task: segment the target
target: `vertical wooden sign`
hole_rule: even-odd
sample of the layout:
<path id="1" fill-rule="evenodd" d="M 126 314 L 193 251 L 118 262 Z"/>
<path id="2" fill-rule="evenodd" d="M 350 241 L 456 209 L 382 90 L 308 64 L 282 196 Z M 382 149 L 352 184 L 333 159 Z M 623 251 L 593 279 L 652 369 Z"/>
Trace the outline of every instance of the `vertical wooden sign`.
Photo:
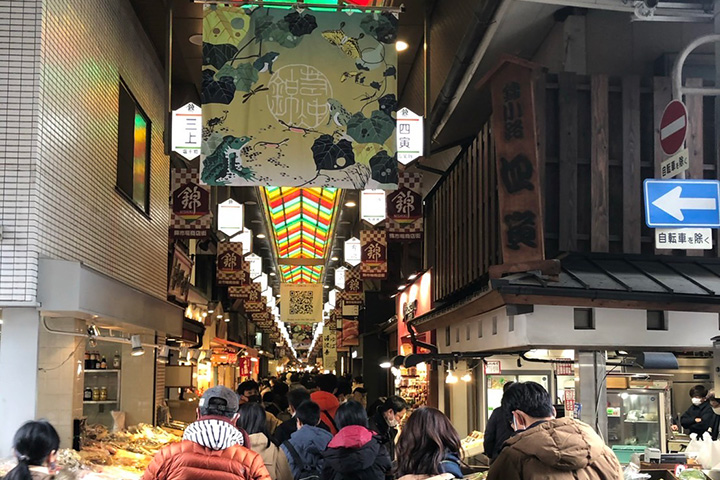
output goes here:
<path id="1" fill-rule="evenodd" d="M 495 145 L 498 180 L 499 214 L 504 266 L 514 265 L 544 260 L 544 241 L 540 183 L 533 81 L 533 65 L 525 62 L 510 59 L 504 61 L 490 77 L 493 113 L 492 118 L 493 137 Z"/>

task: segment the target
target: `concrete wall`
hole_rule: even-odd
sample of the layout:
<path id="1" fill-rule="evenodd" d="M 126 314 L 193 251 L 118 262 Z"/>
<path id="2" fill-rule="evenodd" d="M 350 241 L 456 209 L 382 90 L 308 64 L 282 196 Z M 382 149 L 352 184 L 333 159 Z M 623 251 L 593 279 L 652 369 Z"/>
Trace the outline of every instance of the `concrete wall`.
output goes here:
<path id="1" fill-rule="evenodd" d="M 37 194 L 40 231 L 39 256 L 80 261 L 106 274 L 163 299 L 166 295 L 169 171 L 169 159 L 163 153 L 164 106 L 163 101 L 163 79 L 159 61 L 128 0 L 46 0 L 43 12 L 42 33 L 42 68 L 40 78 L 42 93 L 39 108 L 41 153 L 37 169 Z M 139 212 L 115 190 L 116 177 L 119 85 L 121 76 L 152 122 L 150 208 L 149 219 Z"/>

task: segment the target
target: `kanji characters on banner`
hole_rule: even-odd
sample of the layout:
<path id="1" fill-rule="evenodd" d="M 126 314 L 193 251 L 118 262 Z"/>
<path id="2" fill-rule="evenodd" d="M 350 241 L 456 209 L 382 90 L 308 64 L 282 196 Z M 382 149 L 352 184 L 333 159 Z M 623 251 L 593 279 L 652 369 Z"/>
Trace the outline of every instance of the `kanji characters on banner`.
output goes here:
<path id="1" fill-rule="evenodd" d="M 361 266 L 357 266 L 347 270 L 345 284 L 344 295 L 341 297 L 345 304 L 350 305 L 364 305 L 364 298 L 363 283 L 361 279 Z"/>
<path id="2" fill-rule="evenodd" d="M 283 304 L 281 311 L 281 317 L 283 322 L 288 323 L 316 323 L 322 321 L 323 309 L 323 284 L 319 283 L 281 283 L 280 293 Z"/>
<path id="3" fill-rule="evenodd" d="M 250 282 L 249 264 L 243 260 L 242 243 L 219 243 L 217 249 L 217 283 L 220 285 L 242 285 Z"/>
<path id="4" fill-rule="evenodd" d="M 253 283 L 240 286 L 232 286 L 228 287 L 228 294 L 229 298 L 244 300 L 250 300 L 251 291 L 255 288 Z"/>
<path id="5" fill-rule="evenodd" d="M 337 341 L 335 329 L 331 326 L 325 325 L 323 328 L 323 368 L 329 370 L 335 370 L 337 359 Z"/>
<path id="6" fill-rule="evenodd" d="M 379 230 L 364 230 L 360 232 L 361 246 L 361 278 L 366 279 L 385 279 L 387 276 L 387 243 L 385 231 Z"/>
<path id="7" fill-rule="evenodd" d="M 171 233 L 173 237 L 194 238 L 206 238 L 211 227 L 212 219 L 210 204 L 210 194 L 208 186 L 200 185 L 198 169 L 172 169 L 172 201 L 171 224 Z"/>
<path id="8" fill-rule="evenodd" d="M 422 175 L 421 173 L 413 173 L 401 172 L 399 176 L 399 189 L 390 193 L 386 196 L 387 212 L 386 228 L 388 241 L 416 241 L 422 239 L 423 229 Z"/>
<path id="9" fill-rule="evenodd" d="M 201 180 L 208 185 L 258 186 L 318 186 L 359 189 L 372 188 L 392 190 L 398 187 L 394 113 L 397 108 L 397 16 L 388 12 L 346 12 L 268 8 L 245 9 L 240 6 L 205 5 L 203 17 L 203 76 L 202 89 L 203 139 L 201 151 Z"/>

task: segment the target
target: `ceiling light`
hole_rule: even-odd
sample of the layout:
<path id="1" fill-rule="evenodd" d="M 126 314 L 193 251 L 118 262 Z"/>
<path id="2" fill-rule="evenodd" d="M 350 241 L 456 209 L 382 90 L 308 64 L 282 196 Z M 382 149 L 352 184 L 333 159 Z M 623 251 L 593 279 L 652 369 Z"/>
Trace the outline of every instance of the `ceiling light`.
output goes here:
<path id="1" fill-rule="evenodd" d="M 409 48 L 409 44 L 407 42 L 400 40 L 399 39 L 396 43 L 396 51 L 401 52 L 406 50 Z"/>
<path id="2" fill-rule="evenodd" d="M 452 370 L 448 370 L 447 375 L 445 382 L 448 384 L 454 384 L 458 382 L 458 377 L 457 377 L 453 374 Z"/>
<path id="3" fill-rule="evenodd" d="M 346 207 L 350 207 L 351 208 L 356 206 L 356 202 L 351 200 L 349 202 L 348 200 L 345 204 Z"/>
<path id="4" fill-rule="evenodd" d="M 403 291 L 405 289 L 405 285 L 402 285 L 398 287 L 397 290 L 399 291 Z"/>
<path id="5" fill-rule="evenodd" d="M 470 373 L 468 371 L 466 374 L 459 378 L 464 382 L 470 382 L 472 379 L 472 377 Z"/>
<path id="6" fill-rule="evenodd" d="M 280 298 L 280 294 L 276 294 L 276 296 L 275 294 L 276 298 Z"/>
<path id="7" fill-rule="evenodd" d="M 201 34 L 194 34 L 189 36 L 188 40 L 191 44 L 201 46 L 203 43 L 203 35 Z"/>
<path id="8" fill-rule="evenodd" d="M 331 287 L 328 285 L 324 285 L 325 290 L 326 289 L 329 289 Z"/>
<path id="9" fill-rule="evenodd" d="M 331 257 L 331 260 L 334 261 L 338 261 L 339 259 L 339 257 L 335 256 Z"/>
<path id="10" fill-rule="evenodd" d="M 223 314 L 219 314 L 215 317 L 219 318 L 223 318 Z"/>
<path id="11" fill-rule="evenodd" d="M 274 276 L 272 277 L 276 276 L 275 272 L 271 271 L 270 273 L 269 271 L 269 276 Z"/>
<path id="12" fill-rule="evenodd" d="M 131 356 L 139 356 L 144 355 L 145 351 L 141 343 L 141 339 L 140 335 L 131 335 L 131 342 L 132 347 Z"/>
<path id="13" fill-rule="evenodd" d="M 246 205 L 252 206 L 257 205 L 257 202 L 252 200 L 248 200 L 243 203 Z"/>
<path id="14" fill-rule="evenodd" d="M 259 233 L 255 236 L 258 238 L 262 239 L 266 238 L 266 235 L 262 233 Z"/>
<path id="15" fill-rule="evenodd" d="M 379 366 L 384 369 L 388 369 L 392 367 L 392 364 L 390 360 L 386 358 L 384 358 L 380 360 Z"/>
<path id="16" fill-rule="evenodd" d="M 157 358 L 157 362 L 167 364 L 169 361 L 169 347 L 166 345 L 161 345 L 158 351 Z"/>
<path id="17" fill-rule="evenodd" d="M 418 275 L 417 273 L 415 273 L 411 274 L 408 278 L 408 280 L 412 281 L 412 280 L 416 279 Z"/>

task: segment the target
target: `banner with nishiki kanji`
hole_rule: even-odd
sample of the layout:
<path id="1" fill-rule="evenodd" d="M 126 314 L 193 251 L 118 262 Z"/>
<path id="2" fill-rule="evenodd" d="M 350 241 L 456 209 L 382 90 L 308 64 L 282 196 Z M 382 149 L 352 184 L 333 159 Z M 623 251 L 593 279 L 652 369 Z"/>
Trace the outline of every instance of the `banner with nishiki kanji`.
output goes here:
<path id="1" fill-rule="evenodd" d="M 243 285 L 250 282 L 249 268 L 249 264 L 243 260 L 242 243 L 219 243 L 217 249 L 217 281 L 218 285 L 225 285 L 234 286 Z"/>
<path id="2" fill-rule="evenodd" d="M 361 278 L 366 279 L 385 279 L 387 276 L 387 243 L 385 230 L 364 230 L 360 232 L 361 246 Z"/>
<path id="3" fill-rule="evenodd" d="M 256 186 L 318 186 L 359 189 L 372 188 L 392 190 L 398 187 L 394 113 L 397 109 L 397 16 L 388 12 L 376 13 L 260 8 L 251 9 L 218 4 L 204 6 L 202 88 L 203 139 L 201 151 L 201 180 L 209 185 Z"/>
<path id="4" fill-rule="evenodd" d="M 212 216 L 210 205 L 210 193 L 208 187 L 200 184 L 200 176 L 197 169 L 190 169 L 180 168 L 172 170 L 172 186 L 171 235 L 175 237 L 192 238 L 205 238 L 211 228 Z"/>
<path id="5" fill-rule="evenodd" d="M 364 288 L 361 276 L 361 265 L 354 267 L 347 270 L 346 274 L 344 295 L 342 295 L 342 299 L 346 305 L 364 305 Z"/>
<path id="6" fill-rule="evenodd" d="M 387 218 L 386 223 L 387 237 L 388 241 L 416 241 L 422 239 L 423 229 L 422 173 L 415 173 L 401 172 L 399 176 L 399 183 L 398 190 L 388 193 L 386 200 Z"/>
<path id="7" fill-rule="evenodd" d="M 280 298 L 282 299 L 281 316 L 282 321 L 286 323 L 316 323 L 322 321 L 323 311 L 323 284 L 319 283 L 282 283 L 280 290 Z"/>

